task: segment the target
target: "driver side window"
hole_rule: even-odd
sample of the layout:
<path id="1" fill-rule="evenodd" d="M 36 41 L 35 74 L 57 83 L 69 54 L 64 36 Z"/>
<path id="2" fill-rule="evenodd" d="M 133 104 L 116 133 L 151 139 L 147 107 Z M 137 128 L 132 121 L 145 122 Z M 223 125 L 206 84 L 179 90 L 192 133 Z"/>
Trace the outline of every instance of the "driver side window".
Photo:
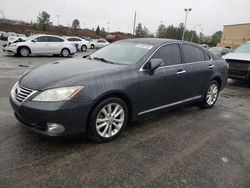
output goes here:
<path id="1" fill-rule="evenodd" d="M 151 59 L 162 59 L 163 61 L 163 65 L 161 66 L 167 66 L 181 64 L 181 57 L 180 48 L 178 44 L 169 44 L 164 46 L 163 46 L 153 55 Z"/>

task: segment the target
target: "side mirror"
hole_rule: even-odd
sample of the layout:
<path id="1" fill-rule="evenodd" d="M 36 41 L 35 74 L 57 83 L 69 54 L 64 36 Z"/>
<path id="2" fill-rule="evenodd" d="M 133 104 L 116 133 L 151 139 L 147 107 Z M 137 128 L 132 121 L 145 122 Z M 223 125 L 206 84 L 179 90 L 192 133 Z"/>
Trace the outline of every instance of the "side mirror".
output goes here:
<path id="1" fill-rule="evenodd" d="M 163 60 L 161 59 L 152 59 L 147 63 L 145 68 L 149 71 L 149 72 L 151 76 L 154 72 L 154 70 L 161 66 L 163 64 Z"/>
<path id="2" fill-rule="evenodd" d="M 37 42 L 37 39 L 33 39 L 32 42 L 35 42 L 33 43 Z"/>

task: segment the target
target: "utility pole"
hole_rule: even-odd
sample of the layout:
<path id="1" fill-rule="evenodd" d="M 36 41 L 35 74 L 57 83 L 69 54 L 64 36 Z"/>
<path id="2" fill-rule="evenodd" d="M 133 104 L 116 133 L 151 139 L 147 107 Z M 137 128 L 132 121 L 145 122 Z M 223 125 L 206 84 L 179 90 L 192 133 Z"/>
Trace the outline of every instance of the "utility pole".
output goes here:
<path id="1" fill-rule="evenodd" d="M 59 15 L 57 15 L 57 25 L 59 26 L 60 25 L 59 20 Z"/>
<path id="2" fill-rule="evenodd" d="M 199 40 L 199 44 L 201 44 L 201 39 L 202 33 L 204 29 L 202 27 L 201 30 Z"/>
<path id="3" fill-rule="evenodd" d="M 189 9 L 185 8 L 184 10 L 186 13 L 185 21 L 184 26 L 183 35 L 182 36 L 182 40 L 184 40 L 186 30 L 186 26 L 188 14 L 192 9 L 190 7 Z"/>
<path id="4" fill-rule="evenodd" d="M 135 10 L 134 18 L 133 31 L 133 35 L 135 35 L 136 19 L 137 15 L 136 11 Z"/>

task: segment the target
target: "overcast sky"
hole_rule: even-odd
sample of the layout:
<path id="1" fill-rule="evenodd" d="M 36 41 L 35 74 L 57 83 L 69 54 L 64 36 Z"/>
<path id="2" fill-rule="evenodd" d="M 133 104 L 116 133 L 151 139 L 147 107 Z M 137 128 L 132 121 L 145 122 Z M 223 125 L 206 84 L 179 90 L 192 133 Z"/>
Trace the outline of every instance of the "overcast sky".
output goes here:
<path id="1" fill-rule="evenodd" d="M 57 23 L 57 15 L 59 15 L 59 20 L 60 24 L 67 26 L 72 24 L 73 19 L 78 18 L 83 28 L 84 24 L 88 28 L 96 28 L 98 24 L 107 30 L 108 26 L 108 22 L 110 22 L 110 31 L 115 31 L 132 32 L 134 11 L 137 10 L 137 23 L 140 22 L 148 28 L 152 33 L 156 32 L 157 28 L 161 21 L 167 25 L 172 24 L 176 26 L 180 23 L 184 22 L 185 16 L 184 8 L 193 8 L 188 17 L 187 28 L 191 29 L 196 25 L 201 24 L 205 34 L 210 34 L 223 29 L 223 25 L 242 23 L 250 23 L 250 13 L 249 9 L 250 5 L 250 0 L 184 0 L 125 0 L 121 1 L 117 0 L 73 0 L 69 1 L 63 0 L 0 0 L 0 11 L 4 12 L 6 18 L 28 21 L 35 21 L 39 12 L 46 11 L 51 15 L 51 20 L 55 26 Z M 197 31 L 199 32 L 201 28 L 197 27 Z"/>

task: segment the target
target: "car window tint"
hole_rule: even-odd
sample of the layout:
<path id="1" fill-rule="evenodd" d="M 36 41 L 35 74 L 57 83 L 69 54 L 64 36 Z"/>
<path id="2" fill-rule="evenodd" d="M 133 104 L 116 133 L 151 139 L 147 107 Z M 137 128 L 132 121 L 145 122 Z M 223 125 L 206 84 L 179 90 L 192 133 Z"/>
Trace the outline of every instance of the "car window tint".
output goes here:
<path id="1" fill-rule="evenodd" d="M 166 45 L 162 47 L 153 55 L 151 59 L 162 59 L 163 61 L 163 65 L 161 66 L 165 66 L 172 65 L 181 64 L 181 56 L 180 49 L 178 44 L 169 44 L 171 45 Z"/>
<path id="2" fill-rule="evenodd" d="M 78 38 L 74 38 L 74 41 L 82 41 Z"/>
<path id="3" fill-rule="evenodd" d="M 36 38 L 37 42 L 48 42 L 48 37 L 47 36 L 44 36 Z"/>
<path id="4" fill-rule="evenodd" d="M 98 40 L 97 42 L 101 43 L 105 43 L 105 41 L 103 40 Z"/>
<path id="5" fill-rule="evenodd" d="M 66 40 L 70 41 L 74 41 L 74 38 L 69 38 Z"/>
<path id="6" fill-rule="evenodd" d="M 60 38 L 56 37 L 53 37 L 49 36 L 48 39 L 49 42 L 63 42 L 64 40 Z"/>
<path id="7" fill-rule="evenodd" d="M 185 63 L 198 62 L 205 61 L 204 53 L 203 50 L 199 49 L 199 48 L 192 45 L 190 45 L 184 44 L 183 47 L 184 61 Z"/>

